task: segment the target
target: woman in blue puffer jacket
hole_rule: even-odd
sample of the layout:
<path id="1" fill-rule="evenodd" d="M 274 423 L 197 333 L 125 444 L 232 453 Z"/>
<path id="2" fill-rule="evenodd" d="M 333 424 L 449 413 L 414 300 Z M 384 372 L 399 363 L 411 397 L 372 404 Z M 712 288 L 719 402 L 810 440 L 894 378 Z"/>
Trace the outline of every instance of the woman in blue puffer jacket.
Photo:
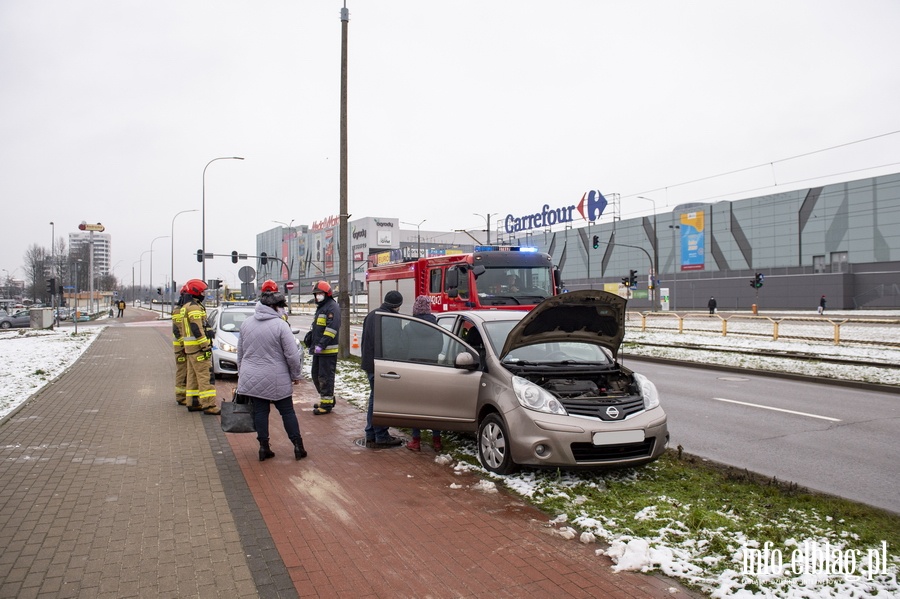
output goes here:
<path id="1" fill-rule="evenodd" d="M 268 425 L 270 404 L 274 404 L 281 415 L 286 433 L 294 446 L 295 459 L 299 460 L 307 456 L 302 439 L 292 397 L 293 388 L 302 378 L 302 357 L 289 325 L 283 318 L 286 302 L 283 294 L 269 289 L 278 287 L 273 283 L 267 288 L 269 281 L 265 282 L 253 317 L 245 321 L 241 327 L 237 346 L 238 378 L 237 393 L 252 398 L 254 422 L 260 447 L 258 460 L 263 461 L 276 455 L 270 450 Z"/>

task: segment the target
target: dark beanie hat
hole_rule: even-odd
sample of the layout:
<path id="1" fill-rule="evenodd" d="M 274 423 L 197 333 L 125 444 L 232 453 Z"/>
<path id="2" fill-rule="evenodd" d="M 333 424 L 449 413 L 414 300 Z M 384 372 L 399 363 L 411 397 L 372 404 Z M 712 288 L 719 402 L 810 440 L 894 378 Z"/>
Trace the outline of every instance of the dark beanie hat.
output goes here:
<path id="1" fill-rule="evenodd" d="M 260 296 L 259 300 L 261 304 L 272 307 L 282 307 L 286 305 L 286 300 L 284 294 L 277 292 L 263 292 Z"/>
<path id="2" fill-rule="evenodd" d="M 402 294 L 395 290 L 391 290 L 386 294 L 384 299 L 384 303 L 387 307 L 396 309 L 400 307 L 403 303 L 403 299 Z"/>

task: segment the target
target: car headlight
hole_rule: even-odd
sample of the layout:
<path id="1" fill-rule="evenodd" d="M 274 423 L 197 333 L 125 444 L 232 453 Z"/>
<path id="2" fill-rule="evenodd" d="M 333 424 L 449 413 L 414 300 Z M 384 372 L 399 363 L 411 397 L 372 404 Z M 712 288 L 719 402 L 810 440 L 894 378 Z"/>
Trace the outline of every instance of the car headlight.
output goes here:
<path id="1" fill-rule="evenodd" d="M 658 392 L 656 386 L 645 376 L 634 372 L 634 378 L 640 390 L 642 396 L 645 409 L 651 409 L 659 406 L 660 402 Z"/>
<path id="2" fill-rule="evenodd" d="M 221 343 L 219 349 L 225 352 L 230 353 L 237 353 L 237 348 L 234 346 L 227 343 Z"/>
<path id="3" fill-rule="evenodd" d="M 518 401 L 523 407 L 537 411 L 554 414 L 567 415 L 566 411 L 557 398 L 542 388 L 521 377 L 513 376 L 512 381 L 515 394 Z"/>

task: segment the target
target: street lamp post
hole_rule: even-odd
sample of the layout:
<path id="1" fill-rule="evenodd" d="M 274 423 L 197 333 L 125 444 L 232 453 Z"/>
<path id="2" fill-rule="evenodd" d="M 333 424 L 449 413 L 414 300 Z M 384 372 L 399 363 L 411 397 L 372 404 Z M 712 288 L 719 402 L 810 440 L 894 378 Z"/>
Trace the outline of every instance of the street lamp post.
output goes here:
<path id="1" fill-rule="evenodd" d="M 55 253 L 54 244 L 55 246 L 55 226 L 54 221 L 50 221 L 51 229 L 51 250 L 50 279 L 54 278 Z M 56 316 L 56 308 L 55 299 L 56 289 L 51 289 L 51 305 L 52 313 L 54 316 L 54 323 Z"/>
<path id="2" fill-rule="evenodd" d="M 170 236 L 158 236 L 151 241 L 150 258 L 150 271 L 149 282 L 152 293 L 152 272 L 153 250 L 153 243 L 157 240 L 167 238 Z M 152 295 L 151 298 L 151 310 L 153 309 L 152 302 Z M 162 303 L 161 305 L 161 312 L 162 310 Z"/>
<path id="3" fill-rule="evenodd" d="M 652 311 L 657 311 L 659 307 L 658 279 L 659 275 L 658 264 L 658 241 L 657 222 L 655 201 L 653 199 L 641 196 L 637 198 L 652 201 L 653 207 L 653 263 L 652 267 L 654 272 L 651 274 L 651 278 L 654 282 L 653 286 L 652 307 Z"/>
<path id="4" fill-rule="evenodd" d="M 244 157 L 220 157 L 210 160 L 203 169 L 202 194 L 202 251 L 203 255 L 202 268 L 202 280 L 206 282 L 206 273 L 205 264 L 206 260 L 205 231 L 205 173 L 209 165 L 218 160 L 230 159 L 239 160 L 244 160 Z"/>
<path id="5" fill-rule="evenodd" d="M 673 273 L 673 289 L 671 307 L 674 310 L 676 306 L 677 294 L 677 272 L 680 266 L 679 261 L 679 254 L 677 250 L 679 244 L 675 238 L 680 232 L 681 225 L 669 225 L 669 228 L 672 229 L 675 234 L 673 237 L 673 244 L 676 249 L 676 258 Z"/>
<path id="6" fill-rule="evenodd" d="M 180 215 L 186 213 L 199 211 L 196 209 L 190 209 L 181 211 L 175 214 L 172 219 L 170 241 L 171 250 L 170 278 L 172 287 L 171 290 L 171 300 L 172 312 L 174 312 L 175 300 L 174 261 L 174 229 L 175 219 Z"/>
<path id="7" fill-rule="evenodd" d="M 428 219 L 424 219 L 417 224 L 406 222 L 401 221 L 401 224 L 407 224 L 405 225 L 415 226 L 417 229 L 417 259 L 422 257 L 421 254 L 421 247 L 420 226 Z"/>
<path id="8" fill-rule="evenodd" d="M 491 241 L 490 233 L 491 231 L 490 222 L 491 216 L 497 215 L 497 213 L 482 214 L 476 213 L 472 213 L 477 216 L 480 216 L 486 220 L 486 245 L 490 245 Z"/>

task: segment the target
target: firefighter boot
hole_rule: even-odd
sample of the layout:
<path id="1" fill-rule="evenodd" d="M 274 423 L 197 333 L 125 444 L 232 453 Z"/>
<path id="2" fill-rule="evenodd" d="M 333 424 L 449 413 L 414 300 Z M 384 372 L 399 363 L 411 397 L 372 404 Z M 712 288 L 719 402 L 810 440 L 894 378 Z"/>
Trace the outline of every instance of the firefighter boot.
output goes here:
<path id="1" fill-rule="evenodd" d="M 188 411 L 192 412 L 201 411 L 205 408 L 200 405 L 198 397 L 193 397 L 191 401 L 186 404 Z"/>
<path id="2" fill-rule="evenodd" d="M 293 441 L 295 458 L 297 460 L 307 457 L 308 454 L 303 445 L 302 437 L 299 437 Z"/>
<path id="3" fill-rule="evenodd" d="M 263 461 L 269 458 L 275 457 L 275 453 L 271 451 L 270 446 L 268 441 L 260 441 L 259 457 L 259 461 Z"/>
<path id="4" fill-rule="evenodd" d="M 329 414 L 332 410 L 336 400 L 332 397 L 321 397 L 319 403 L 314 405 L 313 414 L 316 415 L 322 415 Z"/>

